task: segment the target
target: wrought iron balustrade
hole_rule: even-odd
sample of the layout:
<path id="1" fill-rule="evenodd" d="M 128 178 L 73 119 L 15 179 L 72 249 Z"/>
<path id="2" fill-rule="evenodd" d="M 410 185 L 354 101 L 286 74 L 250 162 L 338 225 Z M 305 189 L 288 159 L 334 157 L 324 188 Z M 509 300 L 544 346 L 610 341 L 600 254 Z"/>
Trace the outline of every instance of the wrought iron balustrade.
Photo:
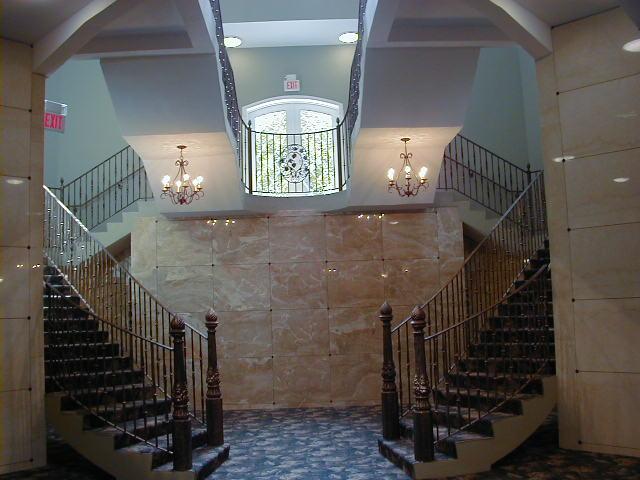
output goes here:
<path id="1" fill-rule="evenodd" d="M 437 184 L 437 190 L 453 190 L 476 202 L 499 215 L 505 213 L 532 180 L 534 172 L 528 167 L 524 169 L 483 147 L 462 135 L 458 134 L 446 147 L 444 153 Z"/>
<path id="2" fill-rule="evenodd" d="M 74 306 L 82 305 L 85 311 L 83 316 L 95 320 L 112 341 L 118 343 L 125 353 L 131 357 L 135 367 L 142 370 L 148 387 L 153 389 L 154 398 L 167 399 L 174 403 L 174 422 L 178 411 L 184 435 L 192 420 L 210 428 L 211 445 L 222 444 L 222 409 L 215 349 L 215 328 L 218 322 L 211 311 L 207 316 L 208 336 L 186 323 L 167 308 L 132 275 L 123 264 L 118 263 L 112 255 L 48 188 L 44 187 L 45 191 L 44 252 L 49 264 L 57 269 L 64 280 L 81 301 Z M 51 305 L 48 311 L 55 325 L 58 313 L 65 320 L 70 310 L 64 305 L 65 297 L 48 288 L 47 298 Z M 81 332 L 72 341 L 90 348 L 90 338 Z M 62 386 L 73 395 L 77 392 L 65 380 L 64 368 L 60 378 Z M 127 433 L 126 422 L 112 422 L 105 416 L 104 420 Z M 76 324 L 67 322 L 60 326 L 73 330 Z M 67 360 L 64 349 L 60 349 L 60 362 Z M 170 451 L 167 447 L 154 442 L 153 446 Z M 90 409 L 95 415 L 101 416 L 100 410 Z M 179 449 L 174 437 L 174 449 Z"/>
<path id="3" fill-rule="evenodd" d="M 139 200 L 147 200 L 153 198 L 152 190 L 148 184 L 147 174 L 141 159 L 131 147 L 127 146 L 88 171 L 67 183 L 61 179 L 61 186 L 50 188 L 60 199 L 89 230 L 94 228 Z"/>

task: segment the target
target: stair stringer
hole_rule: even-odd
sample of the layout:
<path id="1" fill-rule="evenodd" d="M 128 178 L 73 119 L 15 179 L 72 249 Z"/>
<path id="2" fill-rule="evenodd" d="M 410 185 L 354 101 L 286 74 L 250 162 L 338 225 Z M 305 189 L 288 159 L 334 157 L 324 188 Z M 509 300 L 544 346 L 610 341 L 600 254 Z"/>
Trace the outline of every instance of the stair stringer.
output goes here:
<path id="1" fill-rule="evenodd" d="M 494 436 L 481 439 L 456 442 L 457 458 L 431 462 L 414 462 L 412 476 L 415 480 L 429 479 L 472 474 L 491 470 L 492 465 L 521 445 L 544 421 L 556 405 L 557 391 L 556 376 L 547 376 L 542 378 L 543 394 L 521 399 L 522 414 L 496 420 L 492 424 Z"/>
<path id="2" fill-rule="evenodd" d="M 61 407 L 64 394 L 59 392 L 49 393 L 45 396 L 45 408 L 47 420 L 72 448 L 92 463 L 119 480 L 195 480 L 198 476 L 193 470 L 181 472 L 152 470 L 152 454 L 115 449 L 113 436 L 99 429 L 89 430 L 84 430 L 84 418 L 87 413 L 81 410 L 71 411 L 64 411 Z"/>

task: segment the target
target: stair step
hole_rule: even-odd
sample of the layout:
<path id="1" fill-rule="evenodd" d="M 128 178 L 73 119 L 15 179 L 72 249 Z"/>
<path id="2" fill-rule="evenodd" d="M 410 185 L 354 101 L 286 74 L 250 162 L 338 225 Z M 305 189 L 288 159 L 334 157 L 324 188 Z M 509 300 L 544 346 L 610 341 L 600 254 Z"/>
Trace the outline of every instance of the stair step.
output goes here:
<path id="1" fill-rule="evenodd" d="M 89 358 L 109 356 L 118 356 L 120 351 L 120 345 L 116 343 L 112 343 L 104 342 L 105 343 L 65 344 L 61 344 L 45 345 L 45 360 L 52 359 L 59 359 L 63 361 L 67 361 L 66 357 L 73 358 L 80 357 L 85 358 Z"/>
<path id="2" fill-rule="evenodd" d="M 162 397 L 155 400 L 143 400 L 129 401 L 123 404 L 111 404 L 104 408 L 98 407 L 93 409 L 97 414 L 110 422 L 119 424 L 136 419 L 139 421 L 146 416 L 157 416 L 170 415 L 172 404 L 170 399 Z M 100 418 L 88 412 L 84 417 L 84 424 L 86 429 L 102 428 L 108 425 Z"/>
<path id="3" fill-rule="evenodd" d="M 68 330 L 77 331 L 90 331 L 98 329 L 98 321 L 93 319 L 83 318 L 60 318 L 62 319 L 50 320 L 44 320 L 44 327 L 45 335 L 49 332 L 58 330 L 63 331 L 70 331 Z"/>
<path id="4" fill-rule="evenodd" d="M 517 415 L 522 414 L 522 407 L 521 400 L 532 395 L 523 394 L 513 398 L 506 399 L 504 392 L 479 389 L 469 389 L 461 389 L 458 391 L 455 389 L 450 389 L 447 395 L 445 388 L 439 388 L 433 393 L 436 397 L 436 403 L 457 408 L 458 400 L 461 409 L 468 409 L 468 408 L 485 411 L 489 411 L 498 405 L 502 404 L 497 411 Z"/>
<path id="5" fill-rule="evenodd" d="M 45 359 L 45 369 L 46 375 L 51 376 L 62 371 L 66 373 L 81 372 L 85 372 L 89 374 L 96 371 L 114 371 L 131 368 L 132 363 L 130 357 L 124 356 L 96 356 L 98 357 L 83 358 L 79 357 L 75 358 L 66 358 L 62 361 L 55 359 Z"/>
<path id="6" fill-rule="evenodd" d="M 480 343 L 490 342 L 525 342 L 528 340 L 540 340 L 550 343 L 554 343 L 554 330 L 551 328 L 525 328 L 502 328 L 480 331 Z"/>
<path id="7" fill-rule="evenodd" d="M 114 439 L 114 448 L 119 449 L 141 443 L 141 441 L 129 434 L 132 434 L 148 441 L 155 445 L 156 440 L 171 434 L 172 424 L 171 413 L 167 412 L 163 414 L 136 419 L 131 420 L 127 422 L 118 424 L 119 429 L 111 425 L 100 429 L 101 432 L 112 435 Z"/>
<path id="8" fill-rule="evenodd" d="M 539 315 L 544 315 L 540 311 L 542 307 L 546 313 L 551 314 L 553 310 L 551 299 L 546 302 L 546 306 L 542 302 L 531 303 L 523 302 L 516 302 L 516 301 L 498 305 L 498 312 L 500 316 L 516 316 L 520 315 L 525 316 L 528 314 Z"/>
<path id="9" fill-rule="evenodd" d="M 444 376 L 449 383 L 450 391 L 458 392 L 458 389 L 467 393 L 472 393 L 478 390 L 488 390 L 503 389 L 508 386 L 511 388 L 520 387 L 530 381 L 523 393 L 542 393 L 542 383 L 540 378 L 535 378 L 531 379 L 529 376 L 510 372 L 497 374 L 478 371 L 466 371 L 468 372 L 448 373 Z"/>
<path id="10" fill-rule="evenodd" d="M 525 357 L 499 358 L 469 357 L 459 361 L 460 369 L 473 371 L 488 372 L 492 374 L 509 372 L 512 371 L 523 373 L 537 373 L 546 361 L 548 365 L 541 373 L 550 374 L 555 374 L 555 359 L 535 358 Z"/>
<path id="11" fill-rule="evenodd" d="M 43 295 L 44 306 L 48 306 L 48 300 L 56 301 L 55 308 L 68 307 L 69 305 L 78 306 L 81 304 L 81 297 L 75 294 L 59 292 L 62 295 L 58 295 L 55 291 L 51 296 Z"/>
<path id="12" fill-rule="evenodd" d="M 404 471 L 410 478 L 415 478 L 415 468 L 416 464 L 421 463 L 415 460 L 414 453 L 413 440 L 406 438 L 402 438 L 395 440 L 387 440 L 380 438 L 378 441 L 378 449 L 381 454 L 395 465 Z M 434 462 L 440 462 L 453 461 L 454 458 L 437 450 L 434 453 Z"/>
<path id="13" fill-rule="evenodd" d="M 488 435 L 467 430 L 459 431 L 449 429 L 446 425 L 435 425 L 433 428 L 433 436 L 437 451 L 449 457 L 457 458 L 457 451 L 455 446 L 456 442 L 475 440 L 483 440 L 491 437 Z M 412 418 L 405 417 L 400 420 L 401 434 L 406 438 L 413 439 L 413 422 Z"/>
<path id="14" fill-rule="evenodd" d="M 157 468 L 168 463 L 172 462 L 172 455 L 165 451 L 159 449 L 146 443 L 139 443 L 121 448 L 120 451 L 136 453 L 152 453 L 152 468 Z M 207 441 L 207 435 L 206 428 L 198 423 L 192 421 L 192 449 L 196 449 L 205 446 Z M 158 437 L 153 441 L 154 445 L 165 450 L 171 450 L 173 446 L 172 434 Z"/>
<path id="15" fill-rule="evenodd" d="M 140 370 L 123 369 L 119 370 L 108 370 L 88 372 L 66 372 L 58 377 L 52 376 L 44 377 L 47 384 L 57 385 L 56 379 L 62 382 L 65 388 L 74 389 L 101 387 L 110 387 L 129 384 L 137 384 L 141 383 L 144 377 L 144 372 Z"/>
<path id="16" fill-rule="evenodd" d="M 555 350 L 554 342 L 550 341 L 545 343 L 541 342 L 536 343 L 514 342 L 513 343 L 496 341 L 497 342 L 486 342 L 470 345 L 469 350 L 470 356 L 489 357 L 500 357 L 504 358 L 515 357 L 527 357 L 531 356 L 535 358 L 542 357 L 542 358 L 553 357 Z"/>
<path id="17" fill-rule="evenodd" d="M 74 410 L 78 408 L 77 402 L 81 402 L 84 406 L 93 407 L 102 405 L 108 408 L 110 407 L 115 408 L 120 404 L 132 401 L 144 401 L 148 404 L 153 402 L 153 396 L 157 389 L 152 385 L 140 384 L 132 384 L 116 385 L 112 387 L 95 387 L 87 391 L 81 390 L 74 392 L 74 398 L 67 396 L 63 397 L 61 404 L 63 410 Z"/>
<path id="18" fill-rule="evenodd" d="M 547 327 L 553 328 L 553 315 L 501 315 L 490 317 L 487 322 L 488 328 L 492 330 L 497 329 L 516 329 L 536 327 L 536 328 Z"/>
<path id="19" fill-rule="evenodd" d="M 44 337 L 44 344 L 54 346 L 60 344 L 69 345 L 67 344 L 90 343 L 94 344 L 107 342 L 109 336 L 109 332 L 98 330 L 63 330 L 51 330 L 46 333 Z M 58 325 L 59 328 L 63 326 Z"/>
<path id="20" fill-rule="evenodd" d="M 45 302 L 44 306 L 43 306 L 45 322 L 50 321 L 56 321 L 60 319 L 71 319 L 86 318 L 90 315 L 88 311 L 79 307 L 67 306 L 55 306 L 54 308 L 50 308 Z"/>
<path id="21" fill-rule="evenodd" d="M 195 472 L 197 480 L 202 480 L 210 475 L 224 462 L 229 458 L 230 448 L 229 444 L 224 444 L 221 446 L 216 447 L 202 446 L 194 449 L 192 453 L 192 458 L 193 464 L 192 471 Z M 154 471 L 163 472 L 170 472 L 174 469 L 171 461 L 157 467 Z"/>

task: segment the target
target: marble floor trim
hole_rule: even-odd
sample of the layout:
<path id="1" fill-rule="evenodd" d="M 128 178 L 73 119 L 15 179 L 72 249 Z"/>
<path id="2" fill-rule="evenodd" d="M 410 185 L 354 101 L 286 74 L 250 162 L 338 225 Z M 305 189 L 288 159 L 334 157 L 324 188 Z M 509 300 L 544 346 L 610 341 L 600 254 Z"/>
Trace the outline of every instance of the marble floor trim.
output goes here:
<path id="1" fill-rule="evenodd" d="M 409 478 L 378 454 L 376 441 L 380 431 L 379 419 L 380 413 L 378 407 L 352 407 L 339 409 L 323 408 L 229 411 L 225 412 L 226 441 L 231 444 L 231 457 L 208 480 L 402 480 Z M 543 425 L 520 447 L 495 465 L 490 472 L 459 477 L 454 480 L 617 480 L 640 480 L 640 459 L 627 457 L 563 450 L 558 447 L 557 417 L 552 414 Z M 54 431 L 50 430 L 48 438 L 48 465 L 44 468 L 4 475 L 0 475 L 0 480 L 44 479 L 57 480 L 106 480 L 112 478 L 89 463 L 73 451 Z"/>

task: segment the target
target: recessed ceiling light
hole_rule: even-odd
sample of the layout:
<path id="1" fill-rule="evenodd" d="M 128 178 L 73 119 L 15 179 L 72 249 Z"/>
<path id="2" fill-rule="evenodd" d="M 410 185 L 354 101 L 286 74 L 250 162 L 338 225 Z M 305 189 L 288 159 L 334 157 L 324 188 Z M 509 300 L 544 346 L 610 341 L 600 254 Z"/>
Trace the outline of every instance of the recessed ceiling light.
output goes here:
<path id="1" fill-rule="evenodd" d="M 569 161 L 575 159 L 575 156 L 569 155 L 565 155 L 567 156 L 561 156 L 553 158 L 553 161 L 557 163 L 560 163 L 564 161 Z"/>
<path id="2" fill-rule="evenodd" d="M 24 180 L 15 178 L 11 178 L 6 180 L 7 183 L 13 185 L 18 185 L 24 183 Z"/>
<path id="3" fill-rule="evenodd" d="M 628 42 L 623 45 L 623 50 L 630 52 L 636 53 L 640 52 L 640 38 L 636 39 Z"/>
<path id="4" fill-rule="evenodd" d="M 629 181 L 631 179 L 628 177 L 618 177 L 613 179 L 613 181 L 617 183 L 624 183 Z"/>
<path id="5" fill-rule="evenodd" d="M 234 36 L 225 36 L 224 39 L 224 43 L 225 47 L 230 48 L 234 48 L 238 47 L 242 44 L 242 40 L 238 37 Z"/>
<path id="6" fill-rule="evenodd" d="M 349 44 L 356 43 L 358 39 L 358 33 L 356 32 L 345 32 L 340 35 L 338 39 L 342 43 Z"/>

